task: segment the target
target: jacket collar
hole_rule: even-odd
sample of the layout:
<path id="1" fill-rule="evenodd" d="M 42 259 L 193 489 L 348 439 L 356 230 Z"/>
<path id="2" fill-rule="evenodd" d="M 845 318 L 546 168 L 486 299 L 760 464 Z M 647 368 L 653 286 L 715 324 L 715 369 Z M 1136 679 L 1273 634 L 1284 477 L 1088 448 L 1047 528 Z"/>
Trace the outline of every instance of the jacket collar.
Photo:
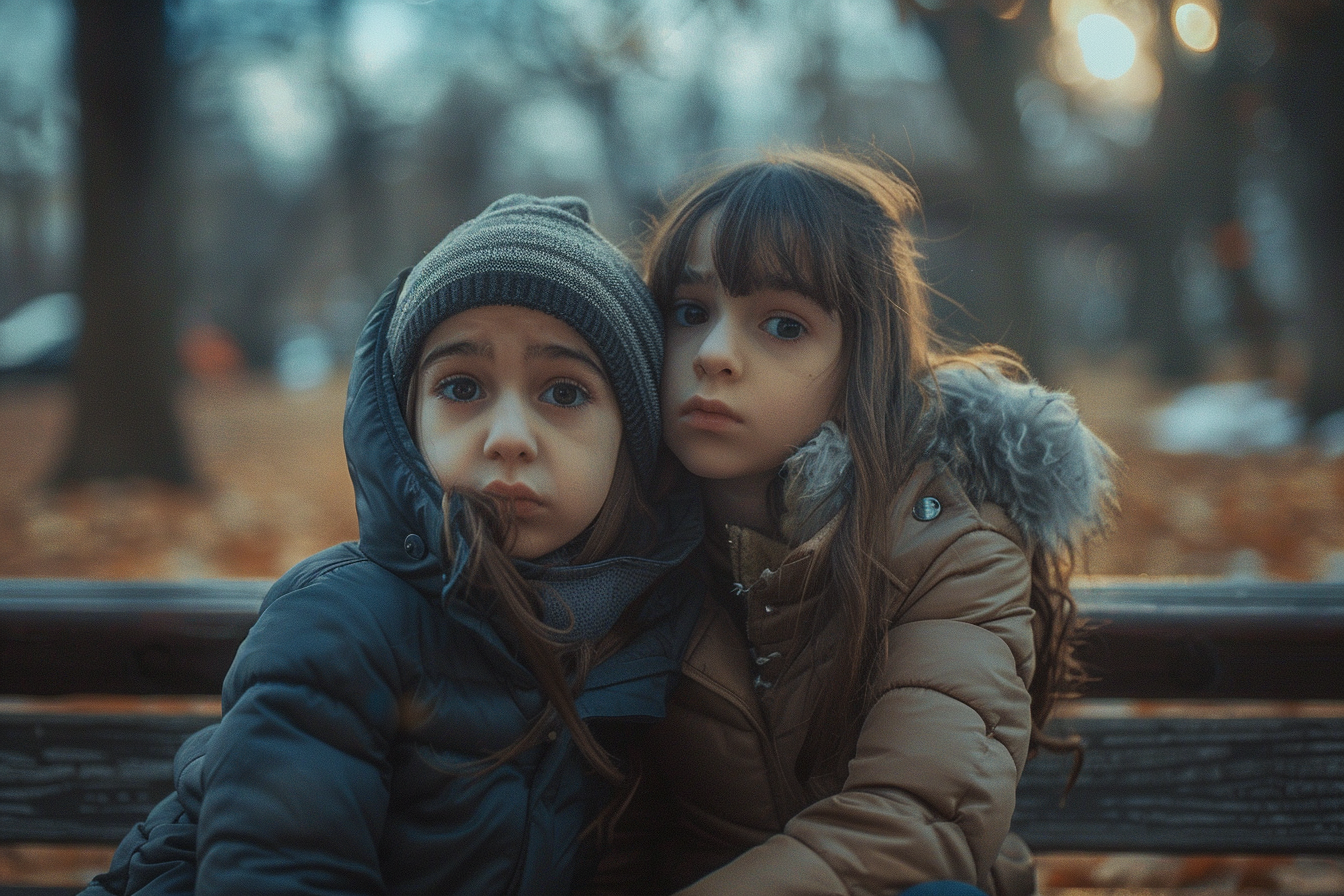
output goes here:
<path id="1" fill-rule="evenodd" d="M 938 368 L 930 378 L 934 396 L 923 430 L 929 434 L 923 458 L 953 477 L 977 506 L 987 501 L 999 505 L 1026 538 L 1053 551 L 1075 547 L 1104 526 L 1116 507 L 1114 472 L 1118 462 L 1113 452 L 1081 422 L 1072 396 L 1047 389 L 1035 382 L 1014 382 L 992 367 L 962 363 Z M 852 460 L 848 439 L 830 422 L 785 462 L 785 512 L 781 525 L 789 544 L 807 544 L 841 511 L 852 490 Z"/>

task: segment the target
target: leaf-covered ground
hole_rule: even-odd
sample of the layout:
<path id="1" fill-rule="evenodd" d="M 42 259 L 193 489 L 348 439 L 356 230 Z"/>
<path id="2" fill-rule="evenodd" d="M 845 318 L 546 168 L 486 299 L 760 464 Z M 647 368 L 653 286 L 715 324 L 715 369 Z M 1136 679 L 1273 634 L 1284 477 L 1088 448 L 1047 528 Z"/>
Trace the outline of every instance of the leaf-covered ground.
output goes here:
<path id="1" fill-rule="evenodd" d="M 59 457 L 71 407 L 65 389 L 55 383 L 0 387 L 0 575 L 129 578 L 217 576 L 276 576 L 308 553 L 356 534 L 352 495 L 341 448 L 342 382 L 305 392 L 284 392 L 259 379 L 189 384 L 180 400 L 186 435 L 202 485 L 186 492 L 145 483 L 87 486 L 51 495 L 39 488 Z M 1311 447 L 1239 457 L 1161 454 L 1146 445 L 1147 412 L 1168 398 L 1120 360 L 1095 369 L 1077 368 L 1061 381 L 1076 396 L 1085 420 L 1117 450 L 1125 464 L 1121 477 L 1121 514 L 1111 535 L 1091 548 L 1083 571 L 1096 575 L 1258 575 L 1297 580 L 1344 576 L 1344 458 L 1327 458 Z"/>
<path id="2" fill-rule="evenodd" d="M 59 383 L 0 384 L 0 576 L 127 578 L 274 577 L 308 554 L 356 534 L 353 497 L 341 447 L 342 382 L 299 393 L 281 391 L 264 379 L 243 379 L 190 383 L 181 394 L 181 414 L 201 487 L 182 491 L 146 483 L 91 485 L 52 494 L 41 486 L 59 458 L 70 415 L 69 395 Z M 1084 572 L 1096 575 L 1254 575 L 1299 580 L 1344 577 L 1344 458 L 1329 458 L 1308 447 L 1241 457 L 1163 455 L 1148 447 L 1145 427 L 1148 411 L 1170 398 L 1122 359 L 1091 368 L 1078 367 L 1060 381 L 1075 394 L 1084 417 L 1122 456 L 1121 515 L 1109 537 L 1089 551 Z M 1138 856 L 1050 856 L 1042 859 L 1042 885 L 1054 896 L 1080 888 L 1168 889 L 1316 893 L 1344 891 L 1344 865 L 1340 861 L 1275 858 L 1221 860 Z M 108 852 L 0 851 L 0 878 L 78 882 L 107 864 Z"/>

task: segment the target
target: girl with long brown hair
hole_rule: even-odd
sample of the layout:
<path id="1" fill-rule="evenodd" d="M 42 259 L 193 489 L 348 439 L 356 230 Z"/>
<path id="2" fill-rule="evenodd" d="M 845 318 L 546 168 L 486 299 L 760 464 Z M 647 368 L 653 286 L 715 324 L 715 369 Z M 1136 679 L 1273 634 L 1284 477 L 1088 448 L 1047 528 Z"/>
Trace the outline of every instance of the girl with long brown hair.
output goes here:
<path id="1" fill-rule="evenodd" d="M 659 314 L 633 265 L 591 228 L 581 199 L 510 196 L 461 226 L 390 286 L 372 311 L 355 357 L 347 400 L 345 436 L 361 538 L 306 559 L 274 584 L 226 679 L 221 723 L 192 738 L 177 756 L 177 789 L 126 837 L 111 866 L 85 893 L 562 894 L 591 870 L 603 828 L 627 791 L 623 747 L 630 729 L 660 716 L 703 590 L 681 562 L 701 539 L 700 512 L 693 494 L 645 505 L 659 439 L 658 383 L 662 344 Z"/>
<path id="2" fill-rule="evenodd" d="M 1018 776 L 1035 747 L 1060 746 L 1041 730 L 1056 698 L 1080 680 L 1072 652 L 1075 607 L 1067 586 L 1075 547 L 1103 525 L 1112 506 L 1112 453 L 1080 423 L 1070 398 L 1033 384 L 1015 356 L 999 347 L 956 352 L 935 335 L 911 222 L 918 200 L 909 184 L 878 163 L 831 152 L 782 152 L 714 174 L 672 203 L 646 245 L 646 277 L 668 324 L 663 387 L 664 438 L 679 466 L 699 483 L 706 514 L 706 567 L 715 592 L 692 637 L 667 718 L 649 732 L 643 758 L 644 780 L 604 867 L 601 887 L 615 891 L 747 894 L 894 893 L 921 883 L 957 880 L 997 895 L 1033 891 L 1031 856 L 1009 830 Z"/>

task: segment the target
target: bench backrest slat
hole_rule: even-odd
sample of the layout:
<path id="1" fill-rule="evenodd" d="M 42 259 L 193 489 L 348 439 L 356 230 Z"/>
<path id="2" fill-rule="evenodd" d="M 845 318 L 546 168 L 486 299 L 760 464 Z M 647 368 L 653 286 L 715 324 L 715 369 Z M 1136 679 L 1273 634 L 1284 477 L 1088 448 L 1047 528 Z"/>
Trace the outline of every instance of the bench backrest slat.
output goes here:
<path id="1" fill-rule="evenodd" d="M 1095 625 L 1081 656 L 1098 679 L 1087 691 L 1092 697 L 1344 700 L 1344 600 L 1344 585 L 1162 581 L 1139 580 L 1126 582 L 1079 582 L 1074 589 L 1083 615 Z M 45 696 L 74 693 L 131 694 L 217 694 L 238 645 L 252 623 L 269 583 L 253 579 L 191 582 L 101 582 L 29 579 L 0 581 L 0 687 L 3 693 Z"/>

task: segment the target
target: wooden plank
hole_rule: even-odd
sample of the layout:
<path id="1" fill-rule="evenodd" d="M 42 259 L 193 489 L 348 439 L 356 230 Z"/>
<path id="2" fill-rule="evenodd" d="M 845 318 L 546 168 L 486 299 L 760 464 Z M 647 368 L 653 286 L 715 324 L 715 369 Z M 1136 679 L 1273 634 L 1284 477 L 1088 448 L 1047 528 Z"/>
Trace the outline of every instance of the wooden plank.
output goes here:
<path id="1" fill-rule="evenodd" d="M 217 694 L 237 648 L 253 622 L 270 582 L 258 580 L 213 580 L 165 582 L 20 579 L 0 581 L 0 692 L 9 695 L 50 696 L 66 694 Z"/>
<path id="2" fill-rule="evenodd" d="M 1067 728 L 1085 736 L 1088 754 L 1077 784 L 1059 807 L 1070 760 L 1045 754 L 1029 762 L 1019 792 L 1014 827 L 1037 851 L 1342 854 L 1344 850 L 1344 718 L 1261 719 L 1091 718 L 1070 720 Z M 117 842 L 171 787 L 172 756 L 184 738 L 212 720 L 200 717 L 0 715 L 0 842 Z"/>
<path id="3" fill-rule="evenodd" d="M 1344 601 L 1344 583 L 1243 583 L 1208 581 L 1132 579 L 1080 581 L 1074 585 L 1083 615 L 1094 623 L 1094 631 L 1080 654 L 1098 678 L 1086 692 L 1093 697 L 1344 700 Z M 179 582 L 111 582 L 19 579 L 0 581 L 0 693 L 41 696 L 81 693 L 112 694 L 217 694 L 237 646 L 250 627 L 269 583 L 253 579 Z"/>
<path id="4" fill-rule="evenodd" d="M 1178 854 L 1231 853 L 1344 854 L 1344 718 L 1270 718 L 1240 719 L 1122 718 L 1118 719 L 1072 719 L 1054 730 L 1074 730 L 1085 738 L 1087 755 L 1077 783 L 1059 807 L 1072 758 L 1043 754 L 1029 762 L 1021 784 L 1013 827 L 1037 851 L 1153 852 Z"/>
<path id="5" fill-rule="evenodd" d="M 0 714 L 0 843 L 36 842 L 65 843 L 119 842 L 134 824 L 144 819 L 152 807 L 172 789 L 172 762 L 177 749 L 189 735 L 214 720 L 200 716 Z"/>
<path id="6" fill-rule="evenodd" d="M 1081 612 L 1093 627 L 1080 655 L 1098 679 L 1085 690 L 1088 697 L 1124 697 L 1154 699 L 1244 699 L 1344 700 L 1344 594 L 1344 583 L 1301 583 L 1134 579 L 1084 581 L 1074 586 Z"/>

